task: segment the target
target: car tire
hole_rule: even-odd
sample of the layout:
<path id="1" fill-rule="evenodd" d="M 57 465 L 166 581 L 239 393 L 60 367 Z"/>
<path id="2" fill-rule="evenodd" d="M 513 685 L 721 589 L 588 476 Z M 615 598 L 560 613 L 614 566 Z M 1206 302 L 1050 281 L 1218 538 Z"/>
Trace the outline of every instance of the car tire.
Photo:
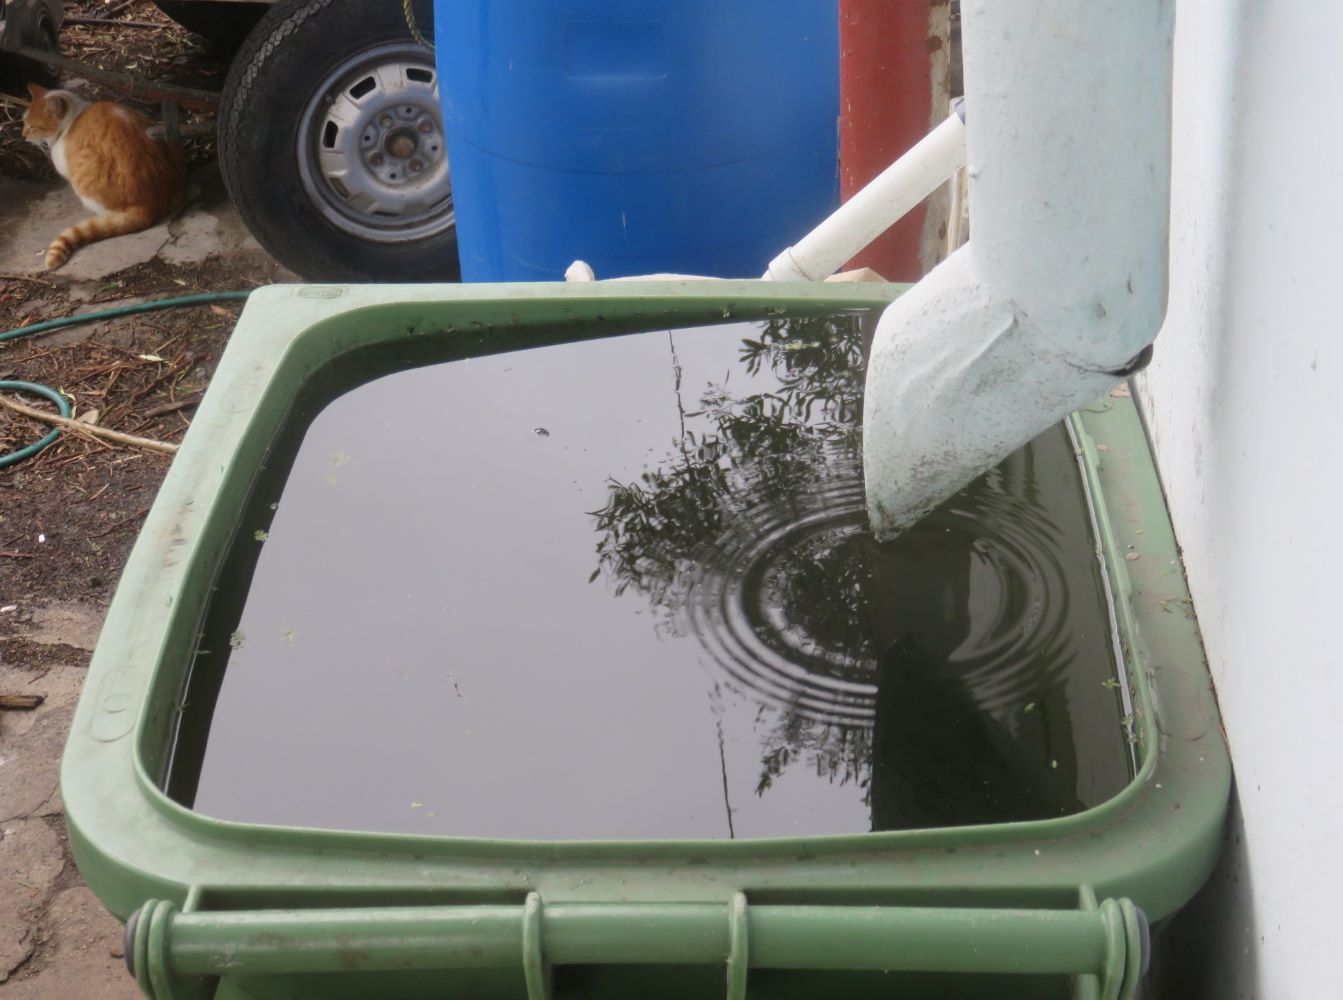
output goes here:
<path id="1" fill-rule="evenodd" d="M 203 37 L 226 52 L 233 52 L 239 48 L 251 30 L 268 10 L 268 5 L 263 3 L 227 2 L 215 0 L 154 0 L 155 5 L 168 17 L 187 30 Z"/>
<path id="2" fill-rule="evenodd" d="M 279 262 L 309 280 L 346 281 L 458 280 L 460 275 L 450 181 L 433 54 L 413 41 L 400 4 L 359 0 L 282 0 L 257 25 L 233 61 L 222 95 L 218 134 L 221 172 L 240 215 L 254 236 Z M 432 14 L 430 0 L 413 0 L 420 31 L 430 34 Z"/>

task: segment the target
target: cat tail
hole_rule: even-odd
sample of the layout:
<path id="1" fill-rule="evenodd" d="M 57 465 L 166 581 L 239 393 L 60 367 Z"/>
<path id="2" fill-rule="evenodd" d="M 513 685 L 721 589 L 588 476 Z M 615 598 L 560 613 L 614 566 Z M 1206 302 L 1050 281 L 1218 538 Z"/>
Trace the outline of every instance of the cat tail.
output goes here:
<path id="1" fill-rule="evenodd" d="M 112 237 L 141 231 L 150 227 L 156 221 L 155 216 L 148 208 L 133 207 L 127 209 L 89 218 L 67 228 L 49 245 L 45 257 L 45 267 L 49 270 L 57 269 L 67 262 L 76 249 L 87 244 Z"/>

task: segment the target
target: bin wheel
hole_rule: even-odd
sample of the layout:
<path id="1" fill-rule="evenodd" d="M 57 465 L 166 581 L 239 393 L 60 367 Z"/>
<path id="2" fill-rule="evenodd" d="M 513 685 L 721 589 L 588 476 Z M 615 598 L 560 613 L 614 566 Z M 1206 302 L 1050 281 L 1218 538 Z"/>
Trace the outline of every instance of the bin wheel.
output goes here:
<path id="1" fill-rule="evenodd" d="M 457 280 L 460 276 L 450 176 L 433 53 L 412 41 L 399 3 L 369 3 L 363 0 L 282 0 L 257 25 L 235 58 L 223 91 L 219 120 L 220 171 L 243 220 L 257 240 L 284 265 L 311 280 Z M 432 27 L 431 0 L 414 0 L 416 21 L 427 35 Z"/>

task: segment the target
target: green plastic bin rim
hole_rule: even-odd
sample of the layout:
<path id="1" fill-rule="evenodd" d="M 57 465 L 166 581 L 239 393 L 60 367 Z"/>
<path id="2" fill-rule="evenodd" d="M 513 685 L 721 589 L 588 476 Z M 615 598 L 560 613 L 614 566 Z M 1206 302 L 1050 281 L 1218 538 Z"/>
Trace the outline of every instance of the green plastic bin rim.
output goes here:
<path id="1" fill-rule="evenodd" d="M 106 905 L 123 918 L 148 898 L 166 899 L 189 909 L 464 902 L 520 902 L 538 889 L 550 900 L 722 901 L 743 890 L 755 901 L 908 903 L 1075 906 L 1079 886 L 1092 885 L 1099 897 L 1129 896 L 1155 920 L 1181 906 L 1202 883 L 1214 862 L 1229 791 L 1230 768 L 1189 596 L 1147 441 L 1133 402 L 1121 390 L 1069 419 L 1089 491 L 1130 689 L 1130 730 L 1140 764 L 1132 782 L 1116 797 L 1081 813 L 1051 820 L 947 829 L 732 841 L 532 842 L 301 829 L 235 823 L 203 816 L 168 799 L 157 784 L 203 607 L 256 469 L 287 415 L 295 387 L 338 357 L 363 348 L 430 339 L 446 360 L 571 339 L 590 339 L 650 329 L 880 309 L 904 289 L 896 285 L 680 281 L 455 286 L 272 286 L 253 293 L 133 549 L 98 642 L 63 760 L 62 787 L 73 850 L 84 876 Z"/>

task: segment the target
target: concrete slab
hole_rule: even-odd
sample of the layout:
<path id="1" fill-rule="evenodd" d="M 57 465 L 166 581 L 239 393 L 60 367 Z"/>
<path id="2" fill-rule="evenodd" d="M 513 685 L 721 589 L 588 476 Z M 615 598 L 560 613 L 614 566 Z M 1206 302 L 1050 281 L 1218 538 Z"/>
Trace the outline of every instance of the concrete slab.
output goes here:
<path id="1" fill-rule="evenodd" d="M 170 225 L 172 240 L 162 248 L 161 257 L 167 262 L 173 264 L 200 263 L 219 251 L 220 222 L 218 217 L 206 211 L 188 212 Z"/>
<path id="2" fill-rule="evenodd" d="M 44 699 L 40 709 L 32 711 L 7 711 L 0 718 L 0 748 L 4 748 L 8 743 L 11 747 L 44 715 L 58 708 L 71 707 L 77 702 L 87 671 L 85 667 L 72 665 L 52 665 L 36 670 L 0 659 L 0 690 L 6 693 L 38 695 Z M 5 750 L 0 749 L 0 784 L 5 782 Z"/>
<path id="3" fill-rule="evenodd" d="M 80 248 L 53 276 L 75 283 L 90 282 L 97 284 L 125 269 L 158 258 L 171 265 L 199 264 L 214 258 L 241 255 L 268 257 L 242 224 L 227 195 L 215 163 L 194 169 L 189 176 L 188 204 L 179 215 L 144 232 L 104 240 Z M 7 237 L 0 246 L 0 271 L 28 275 L 45 274 L 43 259 L 47 246 L 65 228 L 89 216 L 67 183 L 43 184 L 5 180 L 6 197 L 0 200 L 0 229 Z"/>
<path id="4" fill-rule="evenodd" d="M 134 265 L 151 261 L 170 238 L 168 226 L 163 224 L 141 232 L 91 244 L 77 251 L 60 270 L 65 277 L 78 280 L 106 278 Z"/>
<path id="5" fill-rule="evenodd" d="M 196 264 L 212 258 L 257 255 L 270 259 L 244 226 L 229 198 L 216 164 L 212 162 L 197 169 L 190 176 L 188 205 L 180 215 L 169 223 L 171 238 L 159 253 L 160 258 L 171 265 Z"/>
<path id="6" fill-rule="evenodd" d="M 50 899 L 55 881 L 63 870 L 65 864 L 58 837 L 41 818 L 9 822 L 0 827 L 0 983 L 5 983 L 18 968 L 31 957 L 38 943 L 37 917 Z"/>
<path id="7" fill-rule="evenodd" d="M 48 645 L 65 645 L 88 651 L 94 650 L 102 626 L 103 614 L 99 609 L 75 603 L 51 602 L 33 610 L 31 620 L 23 630 L 22 638 Z"/>
<path id="8" fill-rule="evenodd" d="M 37 671 L 11 657 L 0 663 L 0 690 L 41 695 L 45 700 L 37 710 L 0 712 L 0 822 L 58 814 L 61 810 L 58 786 L 59 762 L 86 670 L 81 654 L 92 650 L 102 626 L 103 612 L 99 608 L 74 603 L 52 602 L 33 609 L 28 622 L 17 626 L 8 624 L 11 634 L 36 645 L 61 648 L 82 664 L 56 663 Z M 24 608 L 5 614 L 21 614 Z"/>
<path id="9" fill-rule="evenodd" d="M 0 738 L 0 822 L 7 823 L 21 818 L 42 815 L 50 812 L 53 798 L 57 792 L 60 759 L 70 727 L 73 709 L 68 707 L 47 710 L 45 706 L 33 713 L 27 730 L 13 737 L 6 735 Z"/>
<path id="10" fill-rule="evenodd" d="M 68 184 L 42 186 L 23 184 L 28 189 L 13 200 L 24 203 L 25 211 L 4 222 L 10 238 L 6 250 L 0 253 L 0 270 L 23 274 L 40 274 L 44 272 L 43 256 L 48 245 L 65 228 L 90 216 Z M 170 236 L 166 224 L 139 233 L 93 244 L 80 249 L 60 271 L 64 277 L 86 280 L 105 277 L 127 267 L 151 260 Z"/>
<path id="11" fill-rule="evenodd" d="M 4 1000 L 50 1000 L 58 997 L 97 1000 L 143 1000 L 138 987 L 125 968 L 122 956 L 122 928 L 120 923 L 106 911 L 88 888 L 82 885 L 66 889 L 55 896 L 46 917 L 41 953 L 37 959 L 41 967 L 29 976 L 21 972 L 4 985 Z"/>

